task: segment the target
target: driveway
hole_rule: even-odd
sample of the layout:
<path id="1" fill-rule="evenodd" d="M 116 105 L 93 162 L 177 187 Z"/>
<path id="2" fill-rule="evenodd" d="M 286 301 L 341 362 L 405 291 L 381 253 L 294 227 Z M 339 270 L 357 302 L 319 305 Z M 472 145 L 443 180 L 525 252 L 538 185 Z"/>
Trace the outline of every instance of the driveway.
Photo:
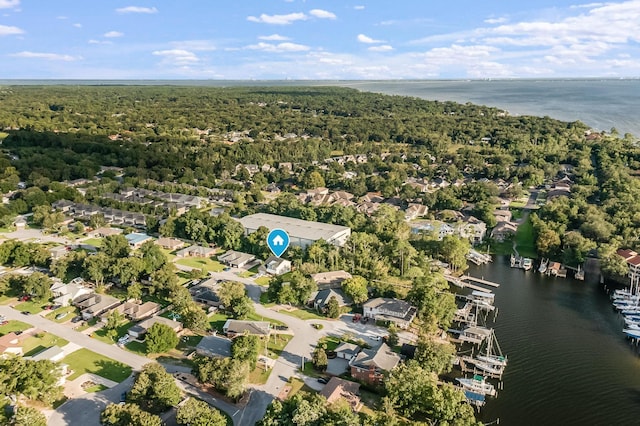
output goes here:
<path id="1" fill-rule="evenodd" d="M 8 239 L 14 239 L 22 241 L 37 240 L 40 242 L 52 242 L 69 245 L 73 242 L 67 238 L 63 237 L 55 236 L 48 234 L 43 233 L 40 229 L 33 229 L 27 228 L 14 231 L 14 232 L 0 234 Z"/>

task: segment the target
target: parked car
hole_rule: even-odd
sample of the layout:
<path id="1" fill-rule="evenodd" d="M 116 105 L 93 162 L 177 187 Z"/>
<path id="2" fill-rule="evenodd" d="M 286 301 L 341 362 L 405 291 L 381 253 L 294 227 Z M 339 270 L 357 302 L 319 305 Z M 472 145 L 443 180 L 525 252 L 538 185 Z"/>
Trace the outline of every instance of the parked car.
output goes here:
<path id="1" fill-rule="evenodd" d="M 23 295 L 20 299 L 20 301 L 29 301 L 31 298 L 31 296 L 27 295 Z"/>
<path id="2" fill-rule="evenodd" d="M 82 316 L 79 315 L 72 318 L 71 322 L 74 323 L 76 323 L 82 320 Z"/>
<path id="3" fill-rule="evenodd" d="M 380 341 L 381 340 L 381 336 L 375 335 L 377 336 L 369 336 L 369 338 L 376 341 Z"/>
<path id="4" fill-rule="evenodd" d="M 48 305 L 43 309 L 48 310 L 53 310 L 55 309 L 54 305 Z"/>
<path id="5" fill-rule="evenodd" d="M 56 320 L 60 320 L 64 318 L 68 315 L 68 312 L 62 312 L 64 313 L 57 314 L 55 317 Z"/>
<path id="6" fill-rule="evenodd" d="M 317 380 L 319 383 L 326 384 L 328 383 L 328 379 L 324 377 L 319 377 Z"/>
<path id="7" fill-rule="evenodd" d="M 226 271 L 230 271 L 232 269 L 230 267 L 226 267 L 223 269 L 226 273 Z"/>
<path id="8" fill-rule="evenodd" d="M 289 327 L 285 325 L 276 325 L 275 328 L 277 330 L 284 331 L 289 329 Z"/>
<path id="9" fill-rule="evenodd" d="M 353 317 L 353 322 L 357 322 L 360 321 L 361 317 L 361 315 L 359 314 L 355 314 Z"/>
<path id="10" fill-rule="evenodd" d="M 126 402 L 127 392 L 122 392 L 120 398 L 120 402 Z"/>
<path id="11" fill-rule="evenodd" d="M 30 312 L 28 311 L 22 311 L 21 313 L 24 315 L 30 315 Z"/>

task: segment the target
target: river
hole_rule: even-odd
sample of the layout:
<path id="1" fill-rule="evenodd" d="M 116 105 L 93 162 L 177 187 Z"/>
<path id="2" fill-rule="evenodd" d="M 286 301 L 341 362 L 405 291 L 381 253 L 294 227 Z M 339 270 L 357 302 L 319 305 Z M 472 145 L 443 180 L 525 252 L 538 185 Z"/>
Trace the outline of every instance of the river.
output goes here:
<path id="1" fill-rule="evenodd" d="M 503 377 L 503 390 L 499 390 L 497 398 L 490 398 L 481 412 L 481 420 L 487 423 L 500 419 L 500 425 L 640 425 L 640 358 L 621 332 L 623 325 L 621 316 L 613 310 L 607 294 L 595 277 L 588 277 L 585 282 L 544 276 L 536 272 L 510 268 L 508 257 L 497 257 L 492 264 L 470 268 L 469 274 L 500 283 L 500 287 L 494 290 L 498 312 L 494 327 L 497 338 L 504 354 L 508 356 L 509 363 Z"/>

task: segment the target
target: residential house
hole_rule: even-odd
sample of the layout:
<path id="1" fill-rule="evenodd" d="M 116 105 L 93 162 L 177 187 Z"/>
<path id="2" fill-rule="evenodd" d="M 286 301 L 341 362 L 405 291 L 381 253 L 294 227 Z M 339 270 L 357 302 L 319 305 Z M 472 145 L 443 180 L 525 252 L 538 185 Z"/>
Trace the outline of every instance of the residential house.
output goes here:
<path id="1" fill-rule="evenodd" d="M 631 283 L 636 283 L 640 277 L 640 255 L 633 250 L 629 249 L 618 249 L 617 254 L 623 258 L 627 264 L 628 268 L 628 275 L 631 279 Z"/>
<path id="2" fill-rule="evenodd" d="M 491 233 L 491 238 L 497 241 L 502 242 L 511 236 L 515 234 L 517 230 L 517 226 L 510 222 L 499 222 L 493 229 Z"/>
<path id="3" fill-rule="evenodd" d="M 271 330 L 271 324 L 266 321 L 245 321 L 228 319 L 223 326 L 223 331 L 228 337 L 232 338 L 241 335 L 255 335 L 261 337 L 269 337 Z"/>
<path id="4" fill-rule="evenodd" d="M 361 409 L 362 405 L 359 395 L 360 384 L 358 383 L 345 380 L 338 377 L 332 377 L 329 381 L 323 388 L 320 394 L 326 398 L 328 405 L 333 404 L 341 400 L 346 400 L 349 405 L 354 412 L 358 412 Z"/>
<path id="5" fill-rule="evenodd" d="M 50 248 L 49 247 L 49 251 L 51 260 L 56 260 L 60 259 L 64 257 L 68 254 L 70 250 L 65 246 L 58 246 Z"/>
<path id="6" fill-rule="evenodd" d="M 182 323 L 180 322 L 159 316 L 153 316 L 129 328 L 128 333 L 131 336 L 139 340 L 144 337 L 148 330 L 154 324 L 158 323 L 163 324 L 169 327 L 177 333 L 179 333 L 182 329 Z"/>
<path id="7" fill-rule="evenodd" d="M 84 320 L 90 320 L 90 319 L 101 315 L 108 310 L 120 304 L 122 301 L 112 296 L 92 293 L 73 300 L 73 302 L 81 311 L 82 316 Z"/>
<path id="8" fill-rule="evenodd" d="M 83 286 L 81 283 L 72 282 L 65 284 L 59 280 L 55 280 L 50 289 L 53 295 L 53 302 L 55 305 L 68 306 L 73 303 L 76 299 L 93 294 L 94 290 Z"/>
<path id="9" fill-rule="evenodd" d="M 397 366 L 401 359 L 399 355 L 392 351 L 390 347 L 383 342 L 380 347 L 374 350 L 363 350 L 350 362 L 351 372 L 351 376 L 370 385 L 377 385 L 381 384 L 384 377 L 384 373 L 390 371 Z"/>
<path id="10" fill-rule="evenodd" d="M 456 230 L 458 234 L 463 238 L 469 239 L 473 244 L 477 244 L 481 242 L 485 239 L 487 228 L 486 223 L 478 219 L 473 216 L 469 216 L 466 220 L 458 225 Z"/>
<path id="11" fill-rule="evenodd" d="M 231 350 L 232 344 L 232 340 L 221 336 L 214 335 L 212 336 L 207 336 L 203 337 L 196 347 L 196 354 L 203 356 L 221 358 L 230 358 L 232 353 Z"/>
<path id="12" fill-rule="evenodd" d="M 146 242 L 152 240 L 152 237 L 144 233 L 131 233 L 126 235 L 125 236 L 125 237 L 132 248 L 136 249 Z"/>
<path id="13" fill-rule="evenodd" d="M 155 302 L 148 301 L 141 304 L 130 301 L 128 301 L 120 305 L 119 305 L 114 308 L 107 311 L 101 315 L 101 321 L 106 322 L 108 317 L 115 311 L 119 312 L 128 319 L 134 321 L 140 321 L 149 317 L 159 312 L 162 306 Z"/>
<path id="14" fill-rule="evenodd" d="M 206 258 L 211 256 L 215 253 L 216 249 L 211 247 L 205 247 L 197 245 L 193 245 L 186 248 L 180 250 L 175 253 L 176 257 L 197 257 Z"/>
<path id="15" fill-rule="evenodd" d="M 379 193 L 375 192 L 370 192 L 361 197 L 359 201 L 365 203 L 380 203 L 384 201 L 384 197 Z"/>
<path id="16" fill-rule="evenodd" d="M 447 223 L 441 223 L 439 228 L 438 231 L 438 240 L 441 241 L 447 236 L 453 235 L 455 233 L 455 229 L 450 225 Z"/>
<path id="17" fill-rule="evenodd" d="M 506 209 L 500 209 L 494 211 L 494 215 L 496 219 L 497 222 L 511 222 L 512 218 L 512 213 L 510 210 Z"/>
<path id="18" fill-rule="evenodd" d="M 428 212 L 428 207 L 424 205 L 411 203 L 405 211 L 405 220 L 409 221 L 421 217 L 425 216 Z"/>
<path id="19" fill-rule="evenodd" d="M 123 230 L 118 228 L 101 227 L 87 233 L 88 237 L 105 237 L 114 235 L 118 235 L 123 233 Z"/>
<path id="20" fill-rule="evenodd" d="M 182 248 L 185 244 L 183 241 L 173 238 L 162 237 L 155 241 L 156 244 L 165 249 L 171 251 Z"/>
<path id="21" fill-rule="evenodd" d="M 22 216 L 18 216 L 13 222 L 13 227 L 14 225 L 16 229 L 24 229 L 27 225 L 27 220 Z"/>
<path id="22" fill-rule="evenodd" d="M 350 361 L 361 351 L 361 347 L 355 344 L 346 342 L 342 342 L 342 343 L 338 345 L 335 349 L 336 354 L 337 358 L 345 359 Z"/>
<path id="23" fill-rule="evenodd" d="M 410 224 L 411 232 L 414 234 L 431 234 L 435 232 L 435 226 L 430 222 L 422 222 L 420 223 L 414 223 Z"/>
<path id="24" fill-rule="evenodd" d="M 395 323 L 400 328 L 407 329 L 416 316 L 417 308 L 404 300 L 392 298 L 375 298 L 368 301 L 363 304 L 363 316 L 379 321 L 387 321 Z"/>
<path id="25" fill-rule="evenodd" d="M 321 290 L 335 288 L 341 288 L 342 282 L 346 279 L 352 278 L 351 274 L 343 270 L 338 270 L 336 271 L 325 272 L 313 274 L 312 273 L 311 277 L 316 284 L 318 289 Z"/>
<path id="26" fill-rule="evenodd" d="M 10 332 L 0 337 L 0 357 L 5 358 L 8 356 L 22 356 L 23 352 L 20 340 L 20 337 L 13 332 Z"/>
<path id="27" fill-rule="evenodd" d="M 340 307 L 348 306 L 353 304 L 353 300 L 348 296 L 339 288 L 330 288 L 326 289 L 320 290 L 311 295 L 310 300 L 314 308 L 318 310 L 323 312 L 326 310 L 329 300 L 333 297 L 337 300 Z"/>
<path id="28" fill-rule="evenodd" d="M 68 373 L 68 365 L 66 364 L 58 363 L 65 357 L 65 353 L 63 349 L 57 346 L 52 346 L 28 358 L 29 359 L 35 361 L 47 360 L 56 363 L 54 369 L 58 371 L 59 377 L 57 384 L 59 386 L 63 386 L 66 380 L 66 377 Z"/>
<path id="29" fill-rule="evenodd" d="M 188 290 L 191 293 L 193 300 L 199 303 L 202 303 L 208 306 L 217 308 L 221 305 L 219 295 L 218 297 L 218 292 L 221 286 L 221 282 L 214 278 L 210 278 L 202 281 L 197 285 L 192 287 Z"/>
<path id="30" fill-rule="evenodd" d="M 218 256 L 218 260 L 224 264 L 232 267 L 241 268 L 254 261 L 255 260 L 255 256 L 251 254 L 239 252 L 233 250 L 229 250 L 223 254 Z"/>
<path id="31" fill-rule="evenodd" d="M 270 256 L 259 268 L 259 272 L 265 274 L 273 275 L 275 276 L 284 274 L 291 271 L 291 262 L 288 260 L 274 256 Z"/>

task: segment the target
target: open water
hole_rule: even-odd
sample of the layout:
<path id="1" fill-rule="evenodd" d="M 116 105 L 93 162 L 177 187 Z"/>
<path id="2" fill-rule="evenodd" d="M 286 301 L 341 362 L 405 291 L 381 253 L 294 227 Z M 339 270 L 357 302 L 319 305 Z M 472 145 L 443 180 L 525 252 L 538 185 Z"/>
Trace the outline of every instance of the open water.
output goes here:
<path id="1" fill-rule="evenodd" d="M 498 398 L 490 398 L 481 412 L 481 419 L 487 423 L 500 419 L 500 425 L 524 426 L 529 425 L 640 425 L 640 358 L 635 347 L 622 335 L 623 319 L 612 307 L 609 297 L 596 277 L 587 276 L 584 282 L 566 278 L 545 277 L 533 270 L 527 272 L 510 268 L 508 257 L 498 257 L 490 264 L 471 268 L 470 274 L 500 283 L 500 287 L 494 290 L 498 312 L 494 327 L 497 339 L 509 362 L 503 377 L 504 390 L 498 390 Z"/>

